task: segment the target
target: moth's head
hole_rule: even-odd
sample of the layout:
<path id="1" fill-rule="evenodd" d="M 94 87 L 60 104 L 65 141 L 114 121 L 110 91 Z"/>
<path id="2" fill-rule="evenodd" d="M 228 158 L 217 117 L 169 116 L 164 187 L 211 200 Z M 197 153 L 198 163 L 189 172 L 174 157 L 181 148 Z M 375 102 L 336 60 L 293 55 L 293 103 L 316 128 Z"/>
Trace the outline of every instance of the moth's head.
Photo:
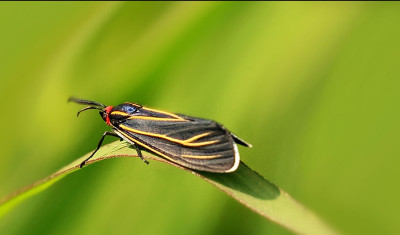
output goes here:
<path id="1" fill-rule="evenodd" d="M 111 126 L 110 117 L 110 113 L 113 108 L 113 106 L 108 106 L 104 108 L 99 111 L 99 113 L 102 118 L 107 124 Z"/>
<path id="2" fill-rule="evenodd" d="M 99 110 L 99 114 L 106 123 L 111 126 L 115 126 L 130 117 L 138 113 L 142 106 L 137 104 L 131 103 L 125 103 L 114 107 L 112 106 L 106 106 L 100 103 L 92 101 L 87 100 L 83 100 L 71 97 L 68 101 L 71 101 L 79 104 L 88 105 L 88 106 L 80 110 L 77 114 L 78 117 L 81 112 L 91 109 L 95 109 Z"/>

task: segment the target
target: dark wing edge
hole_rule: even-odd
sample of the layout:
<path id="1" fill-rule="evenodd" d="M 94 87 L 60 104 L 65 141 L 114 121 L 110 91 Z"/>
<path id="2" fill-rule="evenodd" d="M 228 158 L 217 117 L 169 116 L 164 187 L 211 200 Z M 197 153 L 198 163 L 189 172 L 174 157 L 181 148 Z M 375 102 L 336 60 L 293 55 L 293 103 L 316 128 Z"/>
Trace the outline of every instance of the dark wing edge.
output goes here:
<path id="1" fill-rule="evenodd" d="M 235 143 L 239 144 L 243 146 L 251 148 L 253 147 L 252 144 L 249 143 L 240 138 L 234 134 L 232 133 L 230 133 Z"/>

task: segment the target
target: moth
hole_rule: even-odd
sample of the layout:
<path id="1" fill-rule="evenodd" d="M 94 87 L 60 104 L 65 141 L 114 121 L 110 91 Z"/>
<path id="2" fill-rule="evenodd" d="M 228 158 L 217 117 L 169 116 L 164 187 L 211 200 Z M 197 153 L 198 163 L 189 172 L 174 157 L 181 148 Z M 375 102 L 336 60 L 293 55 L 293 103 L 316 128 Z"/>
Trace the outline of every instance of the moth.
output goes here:
<path id="1" fill-rule="evenodd" d="M 235 171 L 238 167 L 240 163 L 240 157 L 237 145 L 238 144 L 248 147 L 252 146 L 229 131 L 223 125 L 211 120 L 172 113 L 142 106 L 141 104 L 127 102 L 116 106 L 107 106 L 97 102 L 70 97 L 68 101 L 88 106 L 78 111 L 77 116 L 85 110 L 94 109 L 99 110 L 99 113 L 103 120 L 112 128 L 112 132 L 106 130 L 100 140 L 97 147 L 90 156 L 81 163 L 79 167 L 83 167 L 88 160 L 98 151 L 107 135 L 117 137 L 126 141 L 134 147 L 138 155 L 144 162 L 149 163 L 142 156 L 141 150 L 145 149 L 181 166 L 195 170 L 220 173 L 226 173 Z"/>

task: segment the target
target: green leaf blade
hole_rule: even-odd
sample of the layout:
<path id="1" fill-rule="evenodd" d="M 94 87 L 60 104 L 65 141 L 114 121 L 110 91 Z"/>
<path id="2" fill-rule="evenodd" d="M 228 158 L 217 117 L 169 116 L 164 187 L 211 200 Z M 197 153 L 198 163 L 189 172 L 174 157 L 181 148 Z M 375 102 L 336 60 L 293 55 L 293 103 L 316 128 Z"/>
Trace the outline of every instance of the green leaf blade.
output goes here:
<path id="1" fill-rule="evenodd" d="M 143 156 L 147 159 L 160 161 L 192 173 L 207 181 L 236 200 L 262 216 L 281 225 L 294 232 L 301 234 L 336 234 L 336 232 L 327 225 L 311 211 L 304 207 L 285 192 L 250 168 L 242 162 L 239 167 L 235 172 L 224 174 L 194 171 L 183 167 L 159 157 L 154 156 L 146 152 Z M 91 154 L 89 153 L 80 158 L 51 175 L 33 184 L 14 193 L 0 201 L 0 217 L 4 215 L 17 205 L 29 198 L 45 190 L 52 185 L 71 173 L 81 169 L 78 165 Z M 135 149 L 130 149 L 128 143 L 118 141 L 103 146 L 87 164 L 89 165 L 102 160 L 119 157 L 137 157 Z"/>

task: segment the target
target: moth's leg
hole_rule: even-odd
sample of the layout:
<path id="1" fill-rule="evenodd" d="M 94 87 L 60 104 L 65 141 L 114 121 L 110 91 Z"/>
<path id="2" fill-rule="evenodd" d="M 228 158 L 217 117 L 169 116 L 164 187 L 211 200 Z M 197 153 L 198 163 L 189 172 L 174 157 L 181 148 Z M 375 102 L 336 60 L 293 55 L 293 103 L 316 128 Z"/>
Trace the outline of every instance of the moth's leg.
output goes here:
<path id="1" fill-rule="evenodd" d="M 90 158 L 92 158 L 94 154 L 98 151 L 102 144 L 104 140 L 105 136 L 108 136 L 106 135 L 117 137 L 121 139 L 122 138 L 113 132 L 105 131 L 102 136 L 99 142 L 97 147 L 91 155 L 80 164 L 80 168 L 82 168 Z"/>
<path id="2" fill-rule="evenodd" d="M 139 158 L 147 164 L 149 164 L 149 162 L 145 159 L 143 157 L 141 151 L 137 145 L 138 144 L 133 144 L 134 148 L 135 146 L 135 150 L 136 150 L 139 157 Z"/>

